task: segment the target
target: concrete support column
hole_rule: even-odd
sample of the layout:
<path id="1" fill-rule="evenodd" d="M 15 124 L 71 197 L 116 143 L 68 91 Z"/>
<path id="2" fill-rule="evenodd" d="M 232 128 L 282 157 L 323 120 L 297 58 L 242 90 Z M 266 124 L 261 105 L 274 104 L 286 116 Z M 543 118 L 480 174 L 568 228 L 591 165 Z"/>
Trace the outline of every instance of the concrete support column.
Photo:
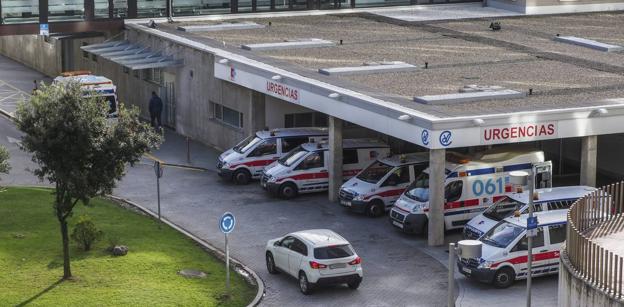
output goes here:
<path id="1" fill-rule="evenodd" d="M 333 202 L 338 201 L 339 190 L 343 182 L 343 121 L 340 119 L 329 115 L 329 154 L 328 152 L 329 190 L 328 195 L 329 201 Z"/>
<path id="2" fill-rule="evenodd" d="M 581 159 L 580 180 L 580 184 L 590 186 L 596 186 L 597 160 L 598 138 L 597 136 L 587 136 L 582 138 L 581 151 Z"/>
<path id="3" fill-rule="evenodd" d="M 445 169 L 445 149 L 430 149 L 429 154 L 429 205 L 428 228 L 428 246 L 440 246 L 444 244 L 444 199 Z"/>
<path id="4" fill-rule="evenodd" d="M 265 104 L 265 94 L 256 91 L 252 91 L 250 104 L 247 117 L 245 124 L 247 126 L 245 130 L 247 135 L 253 135 L 256 131 L 264 129 L 266 125 Z"/>

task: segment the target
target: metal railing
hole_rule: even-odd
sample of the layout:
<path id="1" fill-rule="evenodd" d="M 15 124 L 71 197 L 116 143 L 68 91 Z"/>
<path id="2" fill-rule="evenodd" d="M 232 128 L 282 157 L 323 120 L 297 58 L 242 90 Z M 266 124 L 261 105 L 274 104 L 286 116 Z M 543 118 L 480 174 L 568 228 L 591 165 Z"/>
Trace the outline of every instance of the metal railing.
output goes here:
<path id="1" fill-rule="evenodd" d="M 587 283 L 617 300 L 623 299 L 623 289 L 624 249 L 614 253 L 612 244 L 610 249 L 604 245 L 606 240 L 617 240 L 613 238 L 604 238 L 624 231 L 624 182 L 609 185 L 592 192 L 579 200 L 571 206 L 567 218 L 567 229 L 565 251 L 571 264 L 577 275 Z M 603 242 L 597 242 L 601 237 Z"/>

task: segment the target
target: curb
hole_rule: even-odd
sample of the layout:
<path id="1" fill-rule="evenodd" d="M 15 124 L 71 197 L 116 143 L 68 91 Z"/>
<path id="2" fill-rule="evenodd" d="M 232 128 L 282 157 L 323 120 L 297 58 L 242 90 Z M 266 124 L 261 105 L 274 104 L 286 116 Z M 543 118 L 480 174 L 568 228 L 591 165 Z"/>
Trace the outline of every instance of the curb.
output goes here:
<path id="1" fill-rule="evenodd" d="M 1 114 L 11 120 L 13 120 L 16 118 L 8 112 L 1 108 L 0 109 L 0 114 Z"/>
<path id="2" fill-rule="evenodd" d="M 236 272 L 253 285 L 256 285 L 258 289 L 256 296 L 247 306 L 252 307 L 259 305 L 260 302 L 264 296 L 265 292 L 265 287 L 261 278 L 251 269 L 234 258 L 230 257 L 231 266 L 234 270 Z M 162 222 L 188 237 L 206 249 L 220 260 L 225 261 L 225 253 L 216 247 L 194 235 L 188 231 L 165 218 L 161 217 Z M 111 195 L 107 195 L 106 198 L 129 205 L 138 209 L 153 218 L 158 219 L 157 215 L 148 209 L 138 204 L 123 198 Z M 239 271 L 242 271 L 248 275 L 246 276 Z"/>

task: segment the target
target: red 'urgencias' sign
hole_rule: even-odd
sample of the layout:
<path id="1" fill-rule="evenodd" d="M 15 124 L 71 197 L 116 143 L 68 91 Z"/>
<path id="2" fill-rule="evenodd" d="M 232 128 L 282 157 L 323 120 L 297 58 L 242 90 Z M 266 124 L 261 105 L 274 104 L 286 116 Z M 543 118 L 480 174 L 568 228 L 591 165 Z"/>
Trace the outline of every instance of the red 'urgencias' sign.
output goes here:
<path id="1" fill-rule="evenodd" d="M 517 142 L 551 138 L 557 136 L 557 127 L 556 123 L 539 123 L 535 124 L 522 124 L 498 127 L 482 127 L 482 143 L 485 144 L 500 143 Z"/>
<path id="2" fill-rule="evenodd" d="M 278 83 L 270 81 L 266 81 L 266 88 L 267 92 L 277 94 L 277 95 L 292 101 L 298 101 L 299 97 L 299 93 L 297 89 L 291 88 L 285 85 Z"/>

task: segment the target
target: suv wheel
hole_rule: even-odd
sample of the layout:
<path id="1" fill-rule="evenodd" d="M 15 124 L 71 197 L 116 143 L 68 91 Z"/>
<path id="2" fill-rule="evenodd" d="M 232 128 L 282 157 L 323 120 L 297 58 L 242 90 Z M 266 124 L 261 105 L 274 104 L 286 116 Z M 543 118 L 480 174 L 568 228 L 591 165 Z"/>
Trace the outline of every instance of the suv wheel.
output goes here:
<path id="1" fill-rule="evenodd" d="M 299 273 L 299 282 L 300 290 L 304 295 L 308 295 L 310 294 L 312 290 L 311 285 L 308 281 L 307 277 L 303 271 Z"/>
<path id="2" fill-rule="evenodd" d="M 384 204 L 382 201 L 378 200 L 373 200 L 367 207 L 367 215 L 370 217 L 378 217 L 383 215 L 384 211 Z"/>
<path id="3" fill-rule="evenodd" d="M 496 272 L 493 282 L 494 284 L 497 288 L 507 288 L 512 285 L 515 280 L 515 273 L 512 269 L 508 267 L 505 267 L 500 269 Z"/>
<path id="4" fill-rule="evenodd" d="M 297 196 L 298 192 L 297 188 L 294 184 L 289 182 L 290 183 L 285 183 L 280 186 L 279 193 L 280 197 L 284 198 L 285 199 L 291 199 Z"/>
<path id="5" fill-rule="evenodd" d="M 243 169 L 239 169 L 241 170 L 237 170 L 233 175 L 233 178 L 236 184 L 243 185 L 244 185 L 248 184 L 251 179 L 251 175 L 248 170 Z"/>
<path id="6" fill-rule="evenodd" d="M 272 254 L 269 252 L 267 252 L 266 257 L 266 263 L 267 269 L 270 274 L 278 274 L 279 272 L 276 268 Z"/>

